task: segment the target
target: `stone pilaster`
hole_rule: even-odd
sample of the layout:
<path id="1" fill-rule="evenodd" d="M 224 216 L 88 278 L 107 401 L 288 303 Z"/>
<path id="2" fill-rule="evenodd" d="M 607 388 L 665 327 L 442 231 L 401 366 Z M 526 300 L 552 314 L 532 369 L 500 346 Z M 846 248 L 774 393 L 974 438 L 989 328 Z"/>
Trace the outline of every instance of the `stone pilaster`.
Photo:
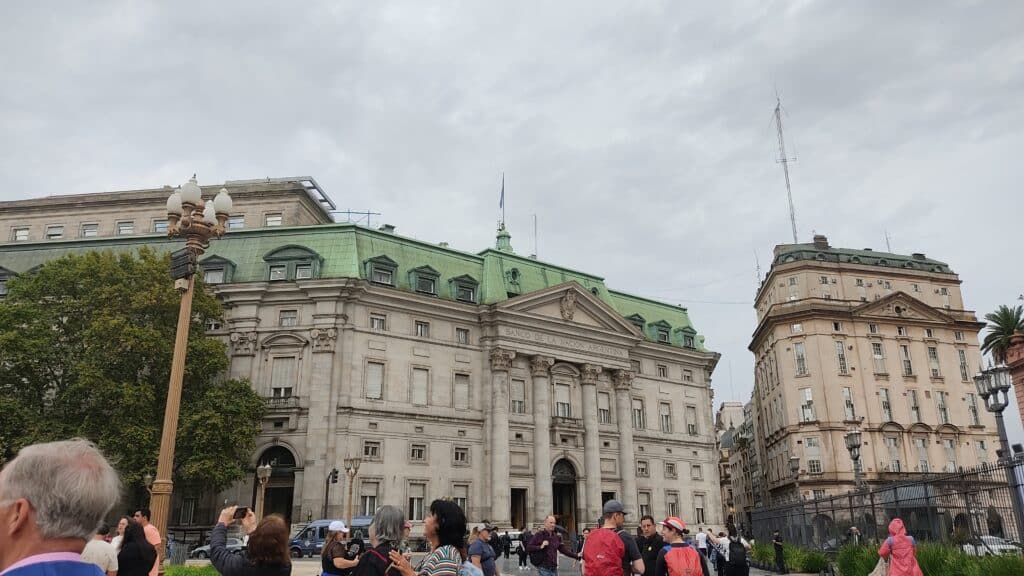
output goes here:
<path id="1" fill-rule="evenodd" d="M 586 513 L 584 519 L 587 523 L 592 522 L 601 515 L 601 493 L 600 446 L 597 395 L 597 379 L 603 369 L 599 366 L 585 363 L 581 370 L 583 420 L 585 433 L 584 448 L 584 461 L 586 481 L 585 488 Z"/>
<path id="2" fill-rule="evenodd" d="M 490 521 L 500 527 L 504 528 L 509 526 L 511 519 L 509 470 L 510 466 L 509 449 L 509 378 L 512 361 L 516 352 L 494 347 L 490 352 L 492 409 L 491 414 L 491 444 L 490 448 L 491 474 L 491 508 Z"/>
<path id="3" fill-rule="evenodd" d="M 619 450 L 619 464 L 622 490 L 620 496 L 620 500 L 627 512 L 636 517 L 637 511 L 637 490 L 631 409 L 632 402 L 630 392 L 634 374 L 625 370 L 618 370 L 614 373 L 613 380 L 615 386 L 617 422 L 620 435 Z"/>
<path id="4" fill-rule="evenodd" d="M 548 514 L 552 514 L 552 473 L 550 431 L 551 418 L 550 413 L 551 390 L 549 369 L 553 363 L 553 358 L 541 356 L 533 356 L 530 363 L 532 379 L 534 429 L 534 474 L 535 484 L 533 494 L 533 523 L 542 523 Z"/>

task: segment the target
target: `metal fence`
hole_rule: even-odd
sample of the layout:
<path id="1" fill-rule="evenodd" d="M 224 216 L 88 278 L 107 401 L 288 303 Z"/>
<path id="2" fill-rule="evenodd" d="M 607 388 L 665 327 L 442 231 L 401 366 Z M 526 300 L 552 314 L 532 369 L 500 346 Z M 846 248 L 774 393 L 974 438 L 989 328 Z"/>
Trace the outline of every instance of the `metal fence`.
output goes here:
<path id="1" fill-rule="evenodd" d="M 878 542 L 888 536 L 888 524 L 894 518 L 901 518 L 910 534 L 919 539 L 961 544 L 978 541 L 979 536 L 992 535 L 1019 542 L 1024 538 L 1014 513 L 1014 491 L 1021 495 L 1024 478 L 1024 461 L 1018 459 L 1012 463 L 987 464 L 955 472 L 931 474 L 913 479 L 895 479 L 888 484 L 876 485 L 842 495 L 785 504 L 752 512 L 749 531 L 758 541 L 769 542 L 774 531 L 778 530 L 786 541 L 803 546 L 834 551 L 849 542 Z"/>

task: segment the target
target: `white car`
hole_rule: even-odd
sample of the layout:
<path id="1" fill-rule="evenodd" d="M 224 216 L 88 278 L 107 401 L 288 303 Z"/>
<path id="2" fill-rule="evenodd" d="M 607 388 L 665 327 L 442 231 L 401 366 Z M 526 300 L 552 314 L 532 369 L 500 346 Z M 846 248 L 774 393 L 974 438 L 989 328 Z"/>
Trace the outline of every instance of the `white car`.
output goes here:
<path id="1" fill-rule="evenodd" d="M 989 535 L 984 535 L 963 545 L 963 550 L 967 555 L 976 556 L 999 555 L 1005 554 L 1020 555 L 1021 551 L 1020 547 L 1001 538 Z"/>
<path id="2" fill-rule="evenodd" d="M 237 554 L 245 549 L 245 544 L 239 538 L 227 538 L 226 545 L 226 549 L 233 554 Z M 207 545 L 198 547 L 191 551 L 190 557 L 194 558 L 205 559 L 210 557 L 210 545 Z"/>

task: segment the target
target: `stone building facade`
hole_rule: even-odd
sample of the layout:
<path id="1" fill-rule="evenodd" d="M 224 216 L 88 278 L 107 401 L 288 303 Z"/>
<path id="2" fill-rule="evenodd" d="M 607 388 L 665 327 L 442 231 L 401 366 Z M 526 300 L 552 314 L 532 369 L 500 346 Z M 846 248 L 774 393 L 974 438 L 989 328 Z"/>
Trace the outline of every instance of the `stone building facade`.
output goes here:
<path id="1" fill-rule="evenodd" d="M 944 263 L 919 254 L 905 255 L 830 247 L 825 236 L 816 236 L 813 243 L 776 246 L 773 266 L 760 288 L 755 305 L 759 321 L 750 346 L 756 361 L 753 401 L 758 456 L 767 484 L 762 494 L 766 506 L 796 498 L 789 459 L 800 457 L 799 484 L 803 499 L 847 492 L 855 486 L 853 464 L 843 438 L 850 428 L 862 429 L 861 465 L 866 482 L 880 482 L 994 461 L 998 441 L 992 415 L 986 412 L 971 380 L 980 362 L 978 332 L 983 326 L 972 311 L 965 310 L 958 276 Z"/>
<path id="2" fill-rule="evenodd" d="M 698 525 L 723 525 L 710 381 L 719 355 L 706 349 L 689 318 L 689 310 L 608 289 L 600 277 L 514 254 L 507 230 L 499 230 L 497 247 L 473 254 L 359 226 L 324 222 L 316 225 L 233 229 L 213 243 L 200 263 L 207 285 L 225 304 L 225 320 L 207 326 L 207 333 L 224 339 L 231 355 L 230 377 L 247 378 L 269 406 L 251 465 L 272 464 L 265 509 L 297 521 L 345 515 L 348 484 L 343 471 L 340 484 L 330 486 L 327 475 L 347 458 L 362 458 L 352 488 L 355 516 L 370 514 L 381 503 L 400 505 L 418 526 L 431 499 L 450 496 L 463 505 L 472 521 L 487 519 L 504 528 L 532 524 L 554 511 L 571 530 L 597 521 L 603 501 L 619 497 L 631 513 L 676 514 Z M 60 254 L 91 250 L 132 251 L 143 245 L 170 252 L 180 245 L 159 236 L 115 236 L 14 242 L 0 246 L 0 266 L 9 274 L 23 273 Z M 207 494 L 200 486 L 176 485 L 170 521 L 179 527 L 209 524 L 222 500 L 251 501 L 256 493 L 254 475 L 220 495 Z"/>

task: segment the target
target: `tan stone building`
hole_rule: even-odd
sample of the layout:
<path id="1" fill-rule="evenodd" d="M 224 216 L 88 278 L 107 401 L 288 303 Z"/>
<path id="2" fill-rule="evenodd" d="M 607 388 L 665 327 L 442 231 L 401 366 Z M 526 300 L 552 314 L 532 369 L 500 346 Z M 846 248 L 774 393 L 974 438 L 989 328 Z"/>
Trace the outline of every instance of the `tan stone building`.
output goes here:
<path id="1" fill-rule="evenodd" d="M 294 521 L 344 516 L 347 479 L 324 492 L 329 471 L 351 456 L 363 459 L 353 487 L 356 515 L 372 513 L 381 503 L 400 505 L 418 525 L 432 499 L 451 496 L 466 509 L 471 520 L 488 519 L 506 528 L 535 522 L 555 511 L 565 526 L 578 529 L 597 520 L 603 501 L 618 497 L 632 514 L 680 515 L 690 524 L 723 525 L 710 381 L 719 354 L 707 350 L 686 309 L 609 289 L 601 277 L 515 254 L 505 228 L 498 230 L 497 246 L 475 254 L 399 236 L 391 226 L 379 230 L 331 221 L 325 205 L 303 182 L 276 181 L 228 185 L 244 227 L 230 228 L 224 238 L 214 241 L 200 263 L 207 284 L 225 302 L 226 320 L 207 326 L 207 333 L 225 339 L 231 355 L 230 376 L 249 379 L 268 405 L 250 478 L 221 495 L 207 494 L 200 486 L 176 485 L 170 523 L 180 528 L 211 523 L 223 498 L 246 502 L 254 497 L 255 466 L 268 461 L 275 467 L 267 489 L 267 512 L 281 512 Z M 15 241 L 0 245 L 0 275 L 21 274 L 59 255 L 97 249 L 128 251 L 144 246 L 168 251 L 181 247 L 154 227 L 141 234 L 115 234 L 115 223 L 130 220 L 138 227 L 160 219 L 168 189 L 128 193 L 130 202 L 118 194 L 5 203 L 0 231 Z M 101 224 L 96 235 L 69 234 L 94 221 Z M 44 240 L 46 230 L 62 224 L 66 235 Z M 208 197 L 221 186 L 204 189 Z"/>
<path id="2" fill-rule="evenodd" d="M 723 510 L 723 517 L 728 522 L 735 513 L 733 490 L 731 475 L 730 456 L 739 428 L 743 422 L 743 404 L 739 402 L 722 402 L 715 415 L 715 427 L 718 445 L 719 457 L 719 475 L 721 482 L 721 499 Z"/>
<path id="3" fill-rule="evenodd" d="M 789 463 L 791 457 L 800 458 L 799 488 L 804 499 L 846 492 L 854 487 L 853 465 L 844 440 L 845 432 L 858 425 L 864 433 L 861 460 L 864 479 L 869 483 L 964 467 L 995 460 L 998 443 L 994 421 L 977 396 L 972 378 L 980 362 L 978 332 L 983 326 L 964 305 L 958 276 L 944 263 L 919 254 L 905 255 L 830 247 L 825 236 L 816 236 L 812 244 L 777 245 L 773 264 L 756 297 L 758 324 L 750 345 L 756 361 L 753 401 L 758 455 L 767 484 L 764 491 L 765 506 L 795 499 L 794 484 Z"/>

